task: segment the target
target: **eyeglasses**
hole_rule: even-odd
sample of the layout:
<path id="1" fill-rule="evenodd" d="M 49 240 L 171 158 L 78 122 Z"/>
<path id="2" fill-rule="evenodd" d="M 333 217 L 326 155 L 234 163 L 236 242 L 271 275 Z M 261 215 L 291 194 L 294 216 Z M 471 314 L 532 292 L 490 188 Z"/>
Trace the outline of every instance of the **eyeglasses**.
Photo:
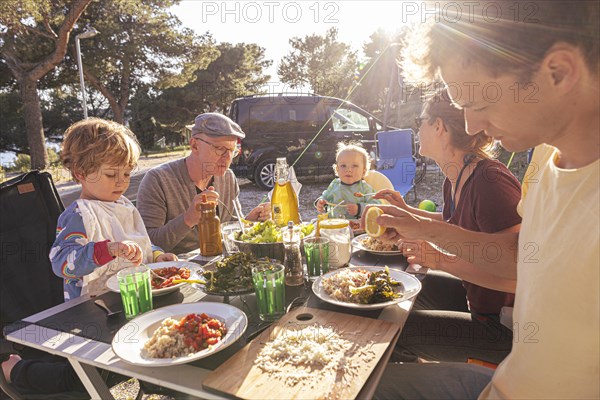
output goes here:
<path id="1" fill-rule="evenodd" d="M 209 145 L 214 149 L 216 155 L 220 157 L 224 156 L 227 152 L 231 154 L 233 158 L 240 154 L 240 150 L 237 144 L 235 149 L 232 149 L 220 146 L 217 146 L 211 143 L 196 136 L 193 136 L 193 138 Z"/>

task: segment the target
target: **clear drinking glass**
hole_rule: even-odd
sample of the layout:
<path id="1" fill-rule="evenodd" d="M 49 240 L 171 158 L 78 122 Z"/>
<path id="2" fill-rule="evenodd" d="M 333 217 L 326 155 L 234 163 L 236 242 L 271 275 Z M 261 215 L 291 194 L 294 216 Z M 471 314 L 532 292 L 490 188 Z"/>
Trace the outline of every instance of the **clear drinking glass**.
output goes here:
<path id="1" fill-rule="evenodd" d="M 261 320 L 270 322 L 278 319 L 285 314 L 285 273 L 283 264 L 273 264 L 269 265 L 260 265 L 252 268 L 252 275 L 258 308 L 259 316 Z"/>
<path id="2" fill-rule="evenodd" d="M 226 252 L 230 255 L 239 252 L 237 245 L 230 239 L 230 235 L 235 232 L 241 231 L 240 223 L 237 221 L 229 221 L 231 222 L 221 223 L 221 229 L 223 240 L 225 246 Z"/>
<path id="3" fill-rule="evenodd" d="M 303 242 L 307 265 L 308 278 L 312 281 L 323 274 L 329 272 L 329 247 L 330 243 L 329 239 L 321 237 L 312 237 L 308 238 L 305 238 Z"/>
<path id="4" fill-rule="evenodd" d="M 153 306 L 150 270 L 147 266 L 139 266 L 120 270 L 117 274 L 118 283 L 124 308 L 125 318 L 131 319 L 140 314 L 152 310 Z"/>

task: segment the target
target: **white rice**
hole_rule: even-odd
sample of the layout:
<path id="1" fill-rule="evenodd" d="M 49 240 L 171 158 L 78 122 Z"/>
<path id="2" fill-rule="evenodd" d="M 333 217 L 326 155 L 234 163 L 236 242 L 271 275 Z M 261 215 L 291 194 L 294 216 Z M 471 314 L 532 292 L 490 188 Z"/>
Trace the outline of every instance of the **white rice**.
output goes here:
<path id="1" fill-rule="evenodd" d="M 152 337 L 146 342 L 142 350 L 142 356 L 146 358 L 175 358 L 189 355 L 197 351 L 191 346 L 186 346 L 184 343 L 184 335 L 177 330 L 177 325 L 179 321 L 171 318 L 167 318 L 162 323 L 160 327 L 154 332 Z"/>
<path id="2" fill-rule="evenodd" d="M 364 286 L 368 281 L 369 273 L 363 270 L 356 270 L 344 269 L 329 277 L 322 279 L 322 285 L 326 292 L 332 297 L 337 300 L 347 302 L 357 302 L 351 297 L 350 286 L 357 287 Z"/>

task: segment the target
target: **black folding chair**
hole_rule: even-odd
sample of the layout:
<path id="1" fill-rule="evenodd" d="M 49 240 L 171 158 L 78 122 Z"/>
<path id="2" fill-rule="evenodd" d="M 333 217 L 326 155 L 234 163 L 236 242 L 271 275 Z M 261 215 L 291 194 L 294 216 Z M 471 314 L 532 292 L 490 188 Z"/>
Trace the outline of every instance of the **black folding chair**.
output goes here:
<path id="1" fill-rule="evenodd" d="M 26 317 L 64 302 L 63 281 L 53 273 L 48 254 L 55 238 L 58 217 L 64 210 L 64 206 L 54 185 L 51 175 L 46 172 L 32 171 L 0 184 L 0 280 L 1 284 L 0 301 L 0 325 L 3 331 L 9 325 Z M 48 355 L 9 342 L 2 338 L 2 362 L 7 359 L 8 354 L 15 353 L 31 358 Z M 22 395 L 14 385 L 7 384 L 3 374 L 0 374 L 0 386 L 5 393 L 14 399 L 35 397 L 49 399 L 47 395 L 40 396 Z M 60 393 L 57 398 L 74 398 L 68 393 Z"/>

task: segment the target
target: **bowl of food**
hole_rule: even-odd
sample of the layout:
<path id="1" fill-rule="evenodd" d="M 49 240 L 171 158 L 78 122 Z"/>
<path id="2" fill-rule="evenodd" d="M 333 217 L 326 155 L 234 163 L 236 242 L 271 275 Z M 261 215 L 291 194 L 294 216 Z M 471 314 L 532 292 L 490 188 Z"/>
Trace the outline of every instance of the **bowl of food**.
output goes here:
<path id="1" fill-rule="evenodd" d="M 282 236 L 282 228 L 277 226 L 271 219 L 267 221 L 256 223 L 244 229 L 244 231 L 238 230 L 231 233 L 228 239 L 237 246 L 240 252 L 250 253 L 258 257 L 268 257 L 272 259 L 276 259 L 282 262 L 284 261 L 284 248 Z M 302 224 L 301 231 L 301 237 L 309 236 L 314 230 L 314 224 Z"/>

